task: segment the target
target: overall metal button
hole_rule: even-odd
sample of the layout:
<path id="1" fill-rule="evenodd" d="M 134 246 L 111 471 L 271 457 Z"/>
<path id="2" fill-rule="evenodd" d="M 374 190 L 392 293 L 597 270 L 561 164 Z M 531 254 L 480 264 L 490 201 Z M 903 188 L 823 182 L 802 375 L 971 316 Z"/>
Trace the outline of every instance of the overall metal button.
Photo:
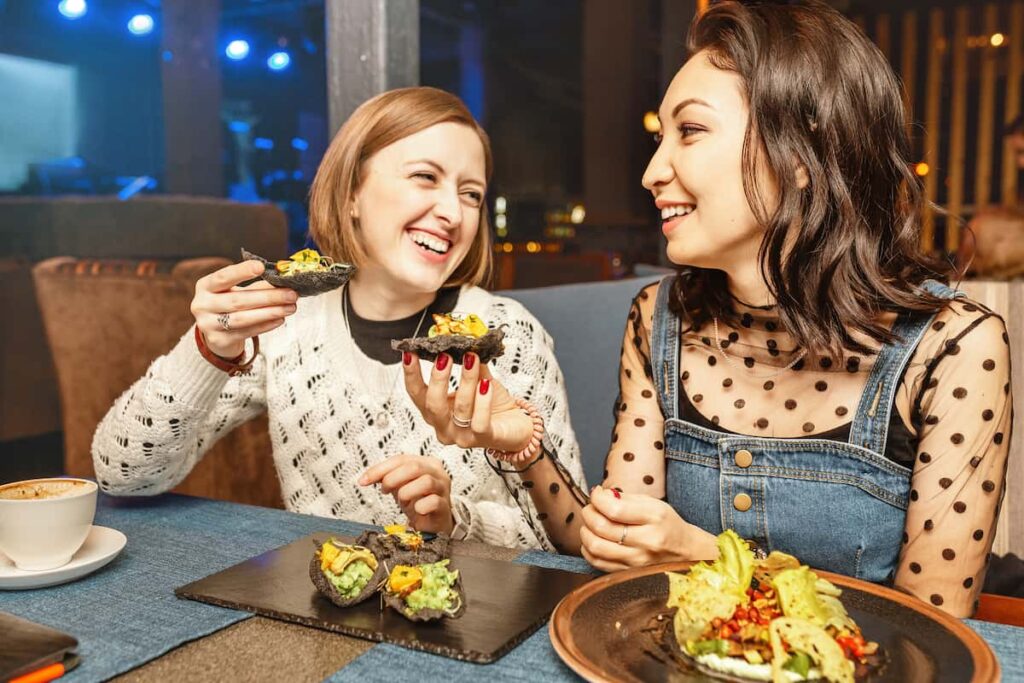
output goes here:
<path id="1" fill-rule="evenodd" d="M 735 496 L 733 503 L 736 510 L 743 512 L 749 510 L 752 504 L 752 499 L 748 494 L 742 493 Z"/>
<path id="2" fill-rule="evenodd" d="M 744 468 L 748 468 L 752 463 L 753 458 L 752 454 L 749 450 L 743 449 L 736 452 L 734 458 L 735 464 L 739 467 Z"/>

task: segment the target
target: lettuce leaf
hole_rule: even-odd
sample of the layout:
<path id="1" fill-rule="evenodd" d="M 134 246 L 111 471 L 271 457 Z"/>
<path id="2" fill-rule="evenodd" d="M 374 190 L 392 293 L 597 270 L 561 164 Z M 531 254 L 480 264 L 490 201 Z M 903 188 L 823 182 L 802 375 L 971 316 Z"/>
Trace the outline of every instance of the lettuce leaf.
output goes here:
<path id="1" fill-rule="evenodd" d="M 720 557 L 711 563 L 701 562 L 696 564 L 686 573 L 666 572 L 669 580 L 669 597 L 666 606 L 678 608 L 674 618 L 675 634 L 680 647 L 685 648 L 687 642 L 698 639 L 714 618 L 729 619 L 739 604 L 747 599 L 745 593 L 750 584 L 754 568 L 754 555 L 745 542 L 730 529 L 716 537 Z"/>
<path id="2" fill-rule="evenodd" d="M 824 629 L 803 619 L 783 617 L 772 621 L 769 629 L 771 646 L 773 651 L 772 672 L 774 683 L 787 683 L 788 679 L 784 667 L 789 658 L 783 645 L 784 640 L 792 651 L 806 653 L 815 663 L 820 670 L 823 678 L 831 683 L 855 683 L 855 664 L 846 658 L 841 647 Z"/>
<path id="3" fill-rule="evenodd" d="M 772 577 L 771 581 L 777 592 L 780 606 L 784 616 L 803 619 L 819 626 L 833 625 L 854 630 L 857 628 L 837 596 L 841 595 L 841 590 L 826 580 L 819 577 L 806 566 L 801 566 L 796 569 L 789 569 L 779 572 Z"/>

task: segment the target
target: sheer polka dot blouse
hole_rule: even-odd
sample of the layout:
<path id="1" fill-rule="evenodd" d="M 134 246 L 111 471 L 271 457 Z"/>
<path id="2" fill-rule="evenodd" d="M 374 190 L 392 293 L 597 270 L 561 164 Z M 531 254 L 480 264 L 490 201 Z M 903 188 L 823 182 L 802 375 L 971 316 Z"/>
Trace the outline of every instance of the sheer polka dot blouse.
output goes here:
<path id="1" fill-rule="evenodd" d="M 885 456 L 913 470 L 903 546 L 894 585 L 956 615 L 971 614 L 981 586 L 1003 488 L 1012 417 L 1008 339 L 1003 321 L 982 306 L 960 298 L 940 311 L 911 357 L 897 391 Z M 844 439 L 873 367 L 874 355 L 848 354 L 841 362 L 802 355 L 770 310 L 737 305 L 738 323 L 733 326 L 708 324 L 698 329 L 684 329 L 680 347 L 680 412 L 719 430 L 761 437 Z M 606 466 L 606 485 L 664 498 L 664 421 L 650 370 L 650 330 L 657 289 L 657 283 L 639 292 L 628 315 L 622 351 L 616 422 Z"/>

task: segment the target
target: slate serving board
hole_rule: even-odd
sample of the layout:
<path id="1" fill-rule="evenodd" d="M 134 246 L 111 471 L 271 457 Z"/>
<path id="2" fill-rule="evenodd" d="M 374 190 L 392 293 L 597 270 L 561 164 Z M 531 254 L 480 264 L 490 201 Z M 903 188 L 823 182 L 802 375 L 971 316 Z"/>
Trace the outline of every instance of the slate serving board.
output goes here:
<path id="1" fill-rule="evenodd" d="M 320 531 L 179 588 L 174 592 L 178 597 L 185 598 L 379 642 L 385 642 L 473 663 L 493 663 L 528 637 L 547 621 L 553 609 L 564 596 L 594 577 L 566 571 L 460 555 L 456 544 L 452 548 L 452 565 L 460 571 L 466 593 L 467 607 L 461 618 L 416 625 L 390 609 L 382 610 L 379 598 L 374 597 L 354 607 L 340 608 L 318 593 L 309 578 L 309 561 L 315 551 L 313 540 L 334 537 L 348 543 L 355 539 Z"/>

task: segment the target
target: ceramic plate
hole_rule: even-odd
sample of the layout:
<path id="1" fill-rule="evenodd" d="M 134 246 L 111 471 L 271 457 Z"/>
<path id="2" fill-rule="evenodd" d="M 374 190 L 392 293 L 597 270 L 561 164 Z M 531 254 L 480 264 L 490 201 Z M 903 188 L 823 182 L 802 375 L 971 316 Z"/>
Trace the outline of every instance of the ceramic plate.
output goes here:
<path id="1" fill-rule="evenodd" d="M 556 608 L 549 627 L 551 642 L 564 662 L 588 681 L 658 681 L 689 682 L 717 680 L 696 672 L 682 669 L 659 650 L 649 626 L 659 613 L 664 613 L 669 588 L 665 571 L 685 571 L 690 563 L 673 563 L 608 574 L 571 592 Z M 888 655 L 887 666 L 870 681 L 914 682 L 918 681 L 995 682 L 1000 677 L 998 661 L 985 641 L 961 621 L 919 600 L 890 589 L 826 572 L 815 572 L 843 589 L 842 602 L 868 639 L 878 641 Z"/>
<path id="2" fill-rule="evenodd" d="M 125 546 L 127 539 L 123 533 L 114 529 L 93 525 L 83 545 L 69 563 L 55 569 L 36 571 L 19 570 L 8 557 L 0 552 L 0 590 L 17 590 L 38 588 L 56 585 L 72 581 L 87 575 L 106 565 L 116 557 Z"/>

